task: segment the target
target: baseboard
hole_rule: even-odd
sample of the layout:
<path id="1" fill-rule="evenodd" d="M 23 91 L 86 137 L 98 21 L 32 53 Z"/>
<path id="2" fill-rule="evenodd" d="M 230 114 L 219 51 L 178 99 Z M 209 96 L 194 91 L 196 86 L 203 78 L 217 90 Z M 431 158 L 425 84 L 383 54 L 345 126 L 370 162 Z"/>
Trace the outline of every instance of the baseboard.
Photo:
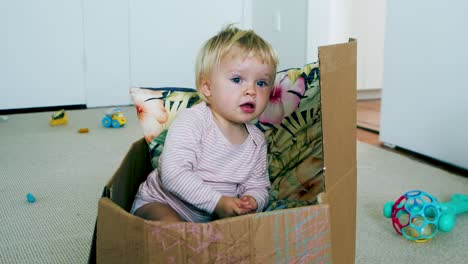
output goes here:
<path id="1" fill-rule="evenodd" d="M 366 100 L 381 99 L 381 89 L 363 89 L 359 90 L 358 88 L 357 93 L 357 100 Z"/>
<path id="2" fill-rule="evenodd" d="M 87 108 L 85 104 L 81 104 L 77 105 L 64 105 L 58 106 L 38 107 L 30 108 L 10 109 L 0 109 L 0 115 L 18 114 L 27 113 L 43 112 L 52 111 L 57 111 L 62 109 L 69 110 L 85 109 Z"/>

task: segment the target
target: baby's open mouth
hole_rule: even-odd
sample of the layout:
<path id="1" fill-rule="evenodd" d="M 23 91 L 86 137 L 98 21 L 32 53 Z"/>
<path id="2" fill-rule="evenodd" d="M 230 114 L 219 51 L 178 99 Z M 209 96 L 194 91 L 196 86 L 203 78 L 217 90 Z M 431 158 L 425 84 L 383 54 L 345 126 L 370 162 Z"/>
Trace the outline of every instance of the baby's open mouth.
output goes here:
<path id="1" fill-rule="evenodd" d="M 251 113 L 255 111 L 255 104 L 251 102 L 248 102 L 240 105 L 241 110 L 247 113 Z"/>

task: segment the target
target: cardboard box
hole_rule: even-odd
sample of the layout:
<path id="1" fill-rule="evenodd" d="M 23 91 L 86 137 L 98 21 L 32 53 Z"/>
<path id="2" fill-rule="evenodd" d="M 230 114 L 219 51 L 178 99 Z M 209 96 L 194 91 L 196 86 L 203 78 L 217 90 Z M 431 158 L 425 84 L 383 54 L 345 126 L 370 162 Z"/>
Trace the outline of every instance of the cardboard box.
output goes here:
<path id="1" fill-rule="evenodd" d="M 119 168 L 104 189 L 102 197 L 99 201 L 97 222 L 89 262 L 108 263 L 330 263 L 345 264 L 354 263 L 355 257 L 356 203 L 356 64 L 356 42 L 352 40 L 348 43 L 319 47 L 319 60 L 322 108 L 323 148 L 325 171 L 325 193 L 321 194 L 322 204 L 248 215 L 219 220 L 208 223 L 168 223 L 144 220 L 128 213 L 139 185 L 146 177 L 152 169 L 146 142 L 142 139 L 133 144 Z"/>

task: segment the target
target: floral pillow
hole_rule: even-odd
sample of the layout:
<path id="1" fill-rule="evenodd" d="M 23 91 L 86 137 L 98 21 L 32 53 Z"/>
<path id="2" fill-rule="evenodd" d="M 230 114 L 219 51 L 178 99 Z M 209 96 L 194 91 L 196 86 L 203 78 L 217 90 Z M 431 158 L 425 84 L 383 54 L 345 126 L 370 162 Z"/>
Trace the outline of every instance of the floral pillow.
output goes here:
<path id="1" fill-rule="evenodd" d="M 270 100 L 263 114 L 252 122 L 264 132 L 268 146 L 268 152 L 270 180 L 272 184 L 267 211 L 308 205 L 317 203 L 317 195 L 324 191 L 324 168 L 322 148 L 321 111 L 318 62 L 306 65 L 302 68 L 288 69 L 277 73 L 275 83 L 270 95 Z M 153 166 L 157 167 L 158 159 L 163 147 L 168 128 L 181 109 L 191 107 L 200 101 L 195 89 L 187 88 L 142 88 L 131 88 L 130 93 L 137 110 L 138 119 L 151 152 Z"/>
<path id="2" fill-rule="evenodd" d="M 142 128 L 145 140 L 148 144 L 152 158 L 151 162 L 155 169 L 157 166 L 159 157 L 163 147 L 168 128 L 177 115 L 182 109 L 190 107 L 200 102 L 196 89 L 190 88 L 165 87 L 161 88 L 134 87 L 130 89 L 130 94 L 136 107 L 138 120 Z"/>
<path id="3" fill-rule="evenodd" d="M 268 147 L 269 168 L 270 180 L 272 184 L 267 211 L 316 204 L 318 195 L 325 190 L 324 177 L 324 167 L 322 146 L 321 106 L 320 93 L 319 68 L 318 63 L 306 64 L 303 68 L 288 69 L 277 73 L 276 79 L 270 95 L 270 101 L 267 107 L 256 123 L 257 127 L 264 131 Z"/>

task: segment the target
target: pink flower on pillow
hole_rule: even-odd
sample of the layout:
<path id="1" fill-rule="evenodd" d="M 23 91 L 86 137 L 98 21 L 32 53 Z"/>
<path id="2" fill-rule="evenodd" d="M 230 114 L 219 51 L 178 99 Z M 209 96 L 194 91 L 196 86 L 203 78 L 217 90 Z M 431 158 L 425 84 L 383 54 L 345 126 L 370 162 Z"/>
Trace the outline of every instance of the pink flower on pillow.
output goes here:
<path id="1" fill-rule="evenodd" d="M 281 123 L 284 117 L 288 116 L 292 113 L 298 108 L 300 100 L 303 95 L 305 91 L 305 82 L 303 77 L 299 76 L 296 81 L 292 83 L 288 76 L 287 71 L 285 71 L 277 74 L 275 82 L 270 93 L 269 102 L 264 112 L 260 115 L 259 120 L 262 123 L 279 124 Z"/>
<path id="2" fill-rule="evenodd" d="M 130 93 L 133 99 L 137 111 L 137 115 L 144 134 L 145 140 L 149 143 L 161 133 L 164 129 L 164 125 L 168 119 L 168 114 L 164 106 L 162 91 L 155 91 L 147 89 L 131 88 Z"/>

